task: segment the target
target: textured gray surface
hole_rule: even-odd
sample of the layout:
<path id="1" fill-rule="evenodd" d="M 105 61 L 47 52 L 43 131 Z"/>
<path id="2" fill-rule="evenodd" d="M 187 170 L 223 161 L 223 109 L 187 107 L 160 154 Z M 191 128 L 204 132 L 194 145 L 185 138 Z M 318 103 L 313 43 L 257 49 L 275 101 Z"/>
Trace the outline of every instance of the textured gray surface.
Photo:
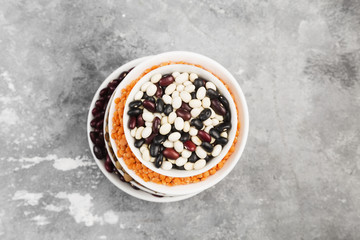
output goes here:
<path id="1" fill-rule="evenodd" d="M 360 239 L 360 140 L 360 1 L 355 1 L 234 1 L 191 1 L 187 2 L 169 1 L 33 1 L 2 1 L 0 7 L 0 146 L 1 151 L 0 162 L 0 239 L 144 239 Z M 238 80 L 247 98 L 251 119 L 249 140 L 241 161 L 225 180 L 208 190 L 190 199 L 176 203 L 160 204 L 141 201 L 127 195 L 111 184 L 99 171 L 91 158 L 86 139 L 86 117 L 90 100 L 102 80 L 118 66 L 132 59 L 169 50 L 189 50 L 204 54 L 217 60 L 230 70 Z"/>

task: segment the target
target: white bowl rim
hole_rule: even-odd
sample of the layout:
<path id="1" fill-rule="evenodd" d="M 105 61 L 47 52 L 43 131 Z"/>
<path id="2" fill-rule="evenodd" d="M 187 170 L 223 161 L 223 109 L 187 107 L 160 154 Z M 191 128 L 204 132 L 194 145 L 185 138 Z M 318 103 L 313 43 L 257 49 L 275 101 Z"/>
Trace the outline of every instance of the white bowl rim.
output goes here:
<path id="1" fill-rule="evenodd" d="M 153 56 L 140 57 L 142 58 L 135 59 L 121 66 L 112 72 L 103 82 L 99 87 L 94 96 L 90 105 L 87 120 L 87 134 L 88 142 L 90 149 L 92 155 L 95 162 L 101 171 L 109 181 L 119 189 L 133 197 L 146 201 L 162 203 L 163 202 L 172 202 L 184 200 L 193 196 L 197 195 L 199 192 L 193 194 L 174 196 L 156 197 L 149 193 L 142 190 L 136 190 L 131 187 L 129 183 L 122 182 L 115 174 L 107 172 L 104 165 L 104 161 L 98 160 L 94 154 L 92 149 L 94 145 L 91 140 L 89 134 L 92 129 L 90 125 L 91 120 L 92 116 L 91 110 L 95 107 L 95 103 L 101 90 L 112 80 L 117 78 L 121 72 L 126 71 L 131 68 L 134 67 L 145 60 L 150 58 Z"/>
<path id="2" fill-rule="evenodd" d="M 217 165 L 225 156 L 229 150 L 235 138 L 237 128 L 237 124 L 238 120 L 237 117 L 235 104 L 229 92 L 226 88 L 224 84 L 215 76 L 211 73 L 201 68 L 195 66 L 184 64 L 175 64 L 171 65 L 168 65 L 157 68 L 143 76 L 135 85 L 132 89 L 126 101 L 124 111 L 123 118 L 123 122 L 126 123 L 128 122 L 130 117 L 127 114 L 129 108 L 128 104 L 132 101 L 135 95 L 140 89 L 141 85 L 146 82 L 150 81 L 151 76 L 157 73 L 168 74 L 176 71 L 179 72 L 183 72 L 196 73 L 200 77 L 207 80 L 213 82 L 218 89 L 229 102 L 230 108 L 231 113 L 232 111 L 231 119 L 232 127 L 229 133 L 228 142 L 221 151 L 220 155 L 214 158 L 209 162 L 208 162 L 204 168 L 197 170 L 192 170 L 190 171 L 174 169 L 168 170 L 164 170 L 161 168 L 156 168 L 154 163 L 143 160 L 142 156 L 139 149 L 134 146 L 134 139 L 130 133 L 130 129 L 126 127 L 124 129 L 125 136 L 130 148 L 140 162 L 153 171 L 166 176 L 175 177 L 189 177 L 204 173 Z"/>
<path id="3" fill-rule="evenodd" d="M 174 51 L 170 52 L 165 52 L 154 56 L 138 65 L 127 75 L 123 81 L 127 84 L 129 84 L 146 70 L 152 66 L 165 62 L 177 62 L 182 61 L 188 63 L 199 64 L 206 69 L 219 76 L 222 80 L 229 79 L 230 82 L 226 82 L 227 86 L 235 88 L 232 92 L 234 96 L 239 98 L 237 104 L 240 118 L 239 120 L 241 125 L 238 137 L 238 141 L 234 152 L 226 162 L 223 168 L 217 171 L 216 174 L 209 176 L 206 180 L 186 185 L 168 186 L 151 182 L 145 182 L 143 179 L 136 175 L 134 171 L 128 169 L 122 158 L 119 158 L 120 163 L 128 174 L 141 184 L 155 191 L 164 193 L 170 195 L 178 195 L 194 193 L 207 189 L 215 185 L 229 174 L 239 160 L 245 147 L 248 135 L 249 127 L 249 116 L 248 109 L 245 97 L 237 81 L 227 69 L 213 59 L 197 53 L 185 51 Z M 111 103 L 110 116 L 113 116 L 115 109 L 114 101 Z M 121 91 L 119 87 L 115 94 L 115 99 L 121 95 Z M 109 132 L 111 132 L 112 126 L 112 117 L 109 118 Z M 117 148 L 114 140 L 110 138 L 114 149 L 116 152 Z"/>

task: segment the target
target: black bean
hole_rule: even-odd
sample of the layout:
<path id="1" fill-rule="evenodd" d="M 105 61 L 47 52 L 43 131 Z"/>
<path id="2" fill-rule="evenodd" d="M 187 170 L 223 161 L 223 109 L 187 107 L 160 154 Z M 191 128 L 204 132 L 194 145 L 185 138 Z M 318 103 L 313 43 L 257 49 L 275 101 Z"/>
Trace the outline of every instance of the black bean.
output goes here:
<path id="1" fill-rule="evenodd" d="M 176 130 L 174 123 L 173 125 L 172 123 L 171 128 L 170 134 L 177 131 L 177 128 Z"/>
<path id="2" fill-rule="evenodd" d="M 207 89 L 206 94 L 210 99 L 213 99 L 218 98 L 219 94 L 218 92 L 210 88 L 211 89 Z"/>
<path id="3" fill-rule="evenodd" d="M 167 117 L 173 110 L 173 108 L 171 104 L 166 104 L 164 108 L 164 113 Z"/>
<path id="4" fill-rule="evenodd" d="M 231 123 L 229 122 L 225 122 L 223 123 L 222 123 L 216 126 L 215 129 L 220 132 L 221 132 L 231 129 Z"/>
<path id="5" fill-rule="evenodd" d="M 182 133 L 181 134 L 180 141 L 183 142 L 185 142 L 189 140 L 190 138 L 190 134 L 188 132 L 184 132 Z"/>
<path id="6" fill-rule="evenodd" d="M 210 119 L 211 113 L 212 113 L 210 109 L 206 108 L 208 109 L 201 110 L 203 111 L 199 114 L 198 118 L 202 121 L 204 121 L 208 119 L 209 117 Z"/>
<path id="7" fill-rule="evenodd" d="M 203 79 L 199 78 L 197 78 L 197 80 L 196 78 L 194 82 L 195 88 L 196 90 L 200 88 L 201 87 L 205 86 Z"/>
<path id="8" fill-rule="evenodd" d="M 191 119 L 190 125 L 195 127 L 195 128 L 199 130 L 203 128 L 203 124 L 201 120 L 197 119 L 193 119 L 192 121 Z"/>
<path id="9" fill-rule="evenodd" d="M 193 99 L 197 99 L 196 96 L 196 92 L 194 92 L 190 93 L 190 94 L 192 98 Z"/>
<path id="10" fill-rule="evenodd" d="M 155 98 L 152 96 L 148 96 L 144 99 L 147 100 L 148 100 L 155 103 Z"/>
<path id="11" fill-rule="evenodd" d="M 229 111 L 228 110 L 224 117 L 224 122 L 230 122 L 231 120 L 231 112 Z"/>
<path id="12" fill-rule="evenodd" d="M 185 170 L 184 166 L 178 166 L 175 164 L 173 164 L 173 168 L 180 170 Z"/>
<path id="13" fill-rule="evenodd" d="M 213 157 L 210 155 L 208 155 L 203 159 L 207 161 L 205 162 L 209 162 Z"/>
<path id="14" fill-rule="evenodd" d="M 228 143 L 228 139 L 223 137 L 221 137 L 216 140 L 216 144 L 219 144 L 223 146 L 227 144 Z"/>
<path id="15" fill-rule="evenodd" d="M 142 139 L 137 140 L 134 142 L 134 146 L 137 148 L 139 148 L 145 143 L 145 139 L 141 138 Z"/>
<path id="16" fill-rule="evenodd" d="M 204 150 L 208 152 L 212 152 L 213 150 L 213 146 L 208 142 L 202 142 L 201 146 Z"/>
<path id="17" fill-rule="evenodd" d="M 163 162 L 163 154 L 161 153 L 156 157 L 155 162 L 155 166 L 158 168 L 160 168 Z"/>
<path id="18" fill-rule="evenodd" d="M 159 150 L 159 152 L 163 152 L 165 149 L 166 148 L 162 145 L 160 145 Z"/>
<path id="19" fill-rule="evenodd" d="M 150 156 L 154 157 L 158 156 L 160 151 L 159 152 L 160 145 L 156 144 L 151 144 L 150 147 Z"/>
<path id="20" fill-rule="evenodd" d="M 138 115 L 142 114 L 143 110 L 138 108 L 134 108 L 136 109 L 130 109 L 127 114 L 130 116 L 140 116 Z"/>
<path id="21" fill-rule="evenodd" d="M 188 159 L 188 161 L 194 163 L 200 158 L 196 155 L 195 151 L 194 153 L 193 151 L 191 155 Z"/>
<path id="22" fill-rule="evenodd" d="M 158 100 L 157 98 L 156 105 L 156 112 L 162 113 L 164 110 L 164 102 L 160 97 Z"/>
<path id="23" fill-rule="evenodd" d="M 153 140 L 153 143 L 156 144 L 160 145 L 161 144 L 166 141 L 167 137 L 163 135 L 159 134 L 160 135 L 156 135 Z"/>
<path id="24" fill-rule="evenodd" d="M 220 95 L 218 98 L 219 100 L 223 105 L 226 109 L 229 109 L 229 102 L 228 101 L 224 96 Z"/>
<path id="25" fill-rule="evenodd" d="M 147 92 L 144 92 L 142 98 L 143 99 L 147 99 L 149 96 L 145 93 Z"/>
<path id="26" fill-rule="evenodd" d="M 142 105 L 142 101 L 140 100 L 135 100 L 137 101 L 133 101 L 129 103 L 130 110 L 131 109 L 132 109 L 140 107 Z"/>
<path id="27" fill-rule="evenodd" d="M 214 128 L 211 128 L 209 132 L 210 135 L 216 139 L 220 138 L 220 134 L 219 131 Z"/>

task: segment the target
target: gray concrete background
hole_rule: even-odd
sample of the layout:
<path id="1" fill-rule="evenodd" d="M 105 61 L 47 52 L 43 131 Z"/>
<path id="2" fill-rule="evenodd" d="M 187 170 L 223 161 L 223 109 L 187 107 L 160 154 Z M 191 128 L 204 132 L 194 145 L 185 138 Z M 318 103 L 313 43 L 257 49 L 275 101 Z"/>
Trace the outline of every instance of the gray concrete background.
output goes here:
<path id="1" fill-rule="evenodd" d="M 294 1 L 175 1 L 59 1 L 34 0 L 30 1 L 0 1 L 0 151 L 0 239 L 347 239 L 360 239 L 360 123 L 360 1 Z M 86 118 L 89 105 L 95 91 L 105 77 L 120 65 L 135 58 L 171 50 L 190 50 L 212 57 L 230 70 L 239 81 L 248 101 L 251 127 L 248 143 L 240 162 L 226 180 L 193 198 L 175 203 L 159 204 L 142 201 L 129 196 L 112 185 L 100 172 L 91 158 L 86 137 Z"/>

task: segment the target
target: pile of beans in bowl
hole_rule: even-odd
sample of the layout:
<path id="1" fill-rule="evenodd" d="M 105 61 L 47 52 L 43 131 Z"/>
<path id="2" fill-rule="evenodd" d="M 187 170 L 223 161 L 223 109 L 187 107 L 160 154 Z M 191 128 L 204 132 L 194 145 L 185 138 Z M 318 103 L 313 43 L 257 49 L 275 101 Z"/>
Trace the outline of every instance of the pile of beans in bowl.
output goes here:
<path id="1" fill-rule="evenodd" d="M 178 72 L 174 72 L 171 74 L 161 75 L 160 73 L 154 74 L 149 81 L 143 84 L 135 95 L 133 100 L 129 104 L 129 119 L 128 126 L 130 130 L 131 136 L 135 138 L 134 146 L 140 149 L 143 160 L 153 162 L 156 167 L 168 170 L 174 168 L 182 170 L 198 170 L 203 168 L 213 158 L 219 156 L 223 148 L 228 142 L 228 134 L 231 127 L 231 114 L 228 101 L 218 90 L 215 84 L 200 77 L 196 73 Z"/>

